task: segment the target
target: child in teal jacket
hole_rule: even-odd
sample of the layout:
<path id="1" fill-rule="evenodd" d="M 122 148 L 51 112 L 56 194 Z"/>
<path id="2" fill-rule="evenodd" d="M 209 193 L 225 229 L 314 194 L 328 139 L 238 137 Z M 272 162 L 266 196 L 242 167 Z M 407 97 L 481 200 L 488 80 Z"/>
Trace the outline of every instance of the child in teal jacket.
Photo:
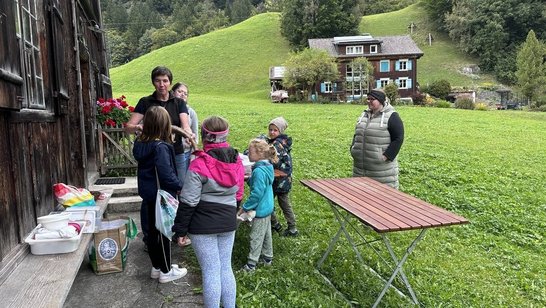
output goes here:
<path id="1" fill-rule="evenodd" d="M 250 251 L 248 256 L 247 263 L 242 269 L 246 271 L 254 271 L 261 256 L 266 265 L 271 265 L 273 256 L 273 251 L 271 229 L 271 215 L 274 209 L 272 184 L 274 179 L 274 172 L 273 167 L 270 161 L 276 162 L 277 158 L 275 149 L 262 139 L 253 139 L 249 145 L 249 160 L 255 163 L 252 169 L 252 174 L 248 181 L 250 189 L 250 195 L 242 207 L 239 214 L 243 214 L 244 212 L 255 211 L 255 217 L 252 221 L 252 225 L 250 235 Z"/>

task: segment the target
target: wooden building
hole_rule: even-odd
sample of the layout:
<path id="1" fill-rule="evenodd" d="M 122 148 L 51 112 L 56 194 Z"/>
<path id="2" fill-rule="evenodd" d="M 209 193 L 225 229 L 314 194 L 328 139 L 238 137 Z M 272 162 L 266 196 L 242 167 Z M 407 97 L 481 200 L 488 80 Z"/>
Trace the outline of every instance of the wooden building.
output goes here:
<path id="1" fill-rule="evenodd" d="M 370 89 L 383 87 L 392 81 L 398 85 L 400 97 L 412 97 L 417 91 L 417 59 L 424 55 L 409 35 L 396 36 L 373 37 L 367 33 L 362 35 L 309 40 L 309 47 L 326 51 L 337 60 L 341 79 L 333 81 L 322 81 L 317 85 L 316 90 L 320 96 L 337 100 L 358 100 L 367 93 Z M 368 76 L 366 72 L 357 68 L 353 61 L 364 56 L 374 68 L 372 76 Z"/>
<path id="2" fill-rule="evenodd" d="M 97 169 L 95 160 L 97 139 L 95 115 L 97 97 L 111 97 L 111 86 L 109 81 L 104 36 L 101 27 L 100 1 L 94 0 L 1 0 L 0 5 L 0 140 L 0 264 L 0 284 L 13 268 L 28 252 L 28 247 L 23 242 L 25 237 L 36 225 L 36 218 L 52 211 L 57 206 L 51 186 L 58 181 L 78 186 L 88 186 Z"/>

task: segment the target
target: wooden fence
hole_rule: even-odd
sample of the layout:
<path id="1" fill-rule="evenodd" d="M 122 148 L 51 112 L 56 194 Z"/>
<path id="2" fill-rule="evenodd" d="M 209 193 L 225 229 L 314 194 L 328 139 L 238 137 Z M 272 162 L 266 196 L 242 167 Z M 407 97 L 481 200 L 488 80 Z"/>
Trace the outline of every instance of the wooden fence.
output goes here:
<path id="1" fill-rule="evenodd" d="M 98 135 L 98 144 L 99 164 L 100 174 L 104 175 L 113 170 L 125 170 L 134 173 L 137 167 L 137 163 L 132 154 L 132 150 L 135 138 L 134 134 L 126 134 L 122 126 L 114 127 L 109 127 L 103 128 L 99 126 L 97 129 Z"/>

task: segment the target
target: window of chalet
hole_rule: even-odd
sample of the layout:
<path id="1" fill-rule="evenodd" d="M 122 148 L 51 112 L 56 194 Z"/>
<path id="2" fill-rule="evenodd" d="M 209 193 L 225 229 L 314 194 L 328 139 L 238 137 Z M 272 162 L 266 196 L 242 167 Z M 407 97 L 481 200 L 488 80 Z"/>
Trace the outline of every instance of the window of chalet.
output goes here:
<path id="1" fill-rule="evenodd" d="M 388 78 L 382 78 L 376 81 L 376 87 L 379 88 L 383 88 L 388 85 L 391 80 Z"/>
<path id="2" fill-rule="evenodd" d="M 397 61 L 396 62 L 395 67 L 396 71 L 408 71 L 412 69 L 412 64 L 411 60 L 405 59 L 401 59 Z"/>
<path id="3" fill-rule="evenodd" d="M 412 86 L 412 80 L 407 77 L 400 77 L 400 78 L 396 80 L 396 84 L 398 85 L 399 89 L 410 89 Z"/>
<path id="4" fill-rule="evenodd" d="M 16 35 L 18 42 L 22 49 L 22 70 L 25 87 L 25 99 L 22 105 L 22 108 L 45 109 L 44 90 L 42 73 L 41 68 L 41 64 L 40 47 L 37 28 L 38 20 L 36 6 L 36 1 L 30 0 L 15 0 L 15 11 Z"/>
<path id="5" fill-rule="evenodd" d="M 358 45 L 356 46 L 346 46 L 346 55 L 350 55 L 363 54 L 363 47 L 362 45 Z"/>
<path id="6" fill-rule="evenodd" d="M 377 45 L 370 45 L 370 53 L 373 54 L 377 53 L 378 52 L 377 49 Z"/>
<path id="7" fill-rule="evenodd" d="M 321 92 L 324 93 L 332 93 L 333 91 L 333 89 L 332 82 L 326 81 L 322 83 L 321 84 Z"/>
<path id="8" fill-rule="evenodd" d="M 380 72 L 389 72 L 390 70 L 390 61 L 388 60 L 381 60 L 380 63 Z"/>

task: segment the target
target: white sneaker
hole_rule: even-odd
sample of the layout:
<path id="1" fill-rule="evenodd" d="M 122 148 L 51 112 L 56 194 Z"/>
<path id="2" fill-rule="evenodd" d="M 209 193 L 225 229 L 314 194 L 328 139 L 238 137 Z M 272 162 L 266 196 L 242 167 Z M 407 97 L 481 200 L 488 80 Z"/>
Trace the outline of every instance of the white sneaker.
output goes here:
<path id="1" fill-rule="evenodd" d="M 159 283 L 165 283 L 179 279 L 183 277 L 187 274 L 187 268 L 182 268 L 174 267 L 167 273 L 160 272 L 159 281 Z"/>
<path id="2" fill-rule="evenodd" d="M 151 271 L 150 276 L 152 279 L 158 279 L 160 276 L 161 270 L 156 268 L 152 267 Z M 179 268 L 178 264 L 172 264 L 171 267 L 174 268 Z"/>

